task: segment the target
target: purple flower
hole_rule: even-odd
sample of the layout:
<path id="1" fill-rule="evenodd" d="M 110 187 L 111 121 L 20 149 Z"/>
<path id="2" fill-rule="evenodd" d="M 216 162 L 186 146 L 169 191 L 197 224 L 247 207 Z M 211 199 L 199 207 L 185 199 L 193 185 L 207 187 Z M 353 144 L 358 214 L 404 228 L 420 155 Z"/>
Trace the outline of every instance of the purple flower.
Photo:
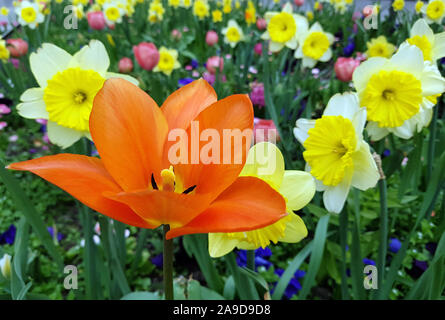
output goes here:
<path id="1" fill-rule="evenodd" d="M 390 156 L 391 152 L 389 149 L 386 149 L 384 150 L 382 155 L 384 156 L 382 157 L 386 157 Z"/>
<path id="2" fill-rule="evenodd" d="M 428 263 L 426 261 L 422 261 L 416 260 L 414 262 L 414 266 L 422 270 L 423 271 L 425 271 L 428 267 Z"/>
<path id="3" fill-rule="evenodd" d="M 265 258 L 270 257 L 271 253 L 270 249 L 266 248 L 264 249 L 260 248 L 255 250 L 255 271 L 257 271 L 257 268 L 261 266 L 266 267 L 264 268 L 269 269 L 272 264 L 271 262 L 265 259 Z M 236 258 L 238 266 L 242 267 L 246 267 L 247 263 L 247 251 L 245 250 L 239 250 Z"/>
<path id="4" fill-rule="evenodd" d="M 191 65 L 192 67 L 196 69 L 197 68 L 199 67 L 199 64 L 197 60 L 193 59 L 192 58 Z"/>
<path id="5" fill-rule="evenodd" d="M 253 82 L 251 86 L 252 88 L 250 95 L 250 98 L 252 102 L 252 104 L 257 105 L 260 109 L 265 106 L 264 90 L 264 86 L 263 83 L 261 83 Z"/>
<path id="6" fill-rule="evenodd" d="M 163 254 L 161 253 L 157 255 L 152 258 L 151 257 L 151 261 L 157 268 L 161 269 L 163 266 Z"/>
<path id="7" fill-rule="evenodd" d="M 389 250 L 394 253 L 397 253 L 400 249 L 402 245 L 402 243 L 396 238 L 391 238 L 389 244 Z"/>
<path id="8" fill-rule="evenodd" d="M 11 245 L 15 242 L 14 241 L 16 233 L 16 228 L 15 226 L 11 224 L 7 230 L 4 233 L 0 234 L 0 245 L 8 244 Z"/>

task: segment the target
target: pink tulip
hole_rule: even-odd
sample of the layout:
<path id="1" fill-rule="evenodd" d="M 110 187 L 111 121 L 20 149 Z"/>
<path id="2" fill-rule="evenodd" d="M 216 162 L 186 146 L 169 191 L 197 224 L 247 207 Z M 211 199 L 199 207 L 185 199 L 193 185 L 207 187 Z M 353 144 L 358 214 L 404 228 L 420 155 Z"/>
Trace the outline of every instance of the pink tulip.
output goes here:
<path id="1" fill-rule="evenodd" d="M 267 23 L 265 19 L 263 18 L 258 18 L 256 22 L 256 25 L 259 30 L 265 30 L 267 27 Z"/>
<path id="2" fill-rule="evenodd" d="M 257 118 L 255 116 L 254 121 L 254 127 L 253 129 L 254 133 L 254 137 L 255 143 L 266 142 L 264 141 L 274 143 L 278 142 L 280 139 L 277 129 L 273 121 L 274 120 L 269 120 Z"/>
<path id="3" fill-rule="evenodd" d="M 8 114 L 12 111 L 11 110 L 6 104 L 0 104 L 0 114 Z"/>
<path id="4" fill-rule="evenodd" d="M 153 43 L 143 42 L 138 45 L 133 47 L 133 51 L 137 61 L 140 66 L 145 70 L 150 71 L 158 64 L 160 56 L 159 52 L 156 46 Z"/>
<path id="5" fill-rule="evenodd" d="M 95 30 L 102 30 L 104 29 L 106 24 L 104 16 L 102 11 L 96 11 L 94 12 L 88 12 L 87 17 L 88 23 L 91 28 Z"/>
<path id="6" fill-rule="evenodd" d="M 256 44 L 255 44 L 254 48 L 254 52 L 259 55 L 263 54 L 262 53 L 262 43 L 260 42 Z"/>
<path id="7" fill-rule="evenodd" d="M 265 106 L 264 87 L 263 83 L 261 83 L 254 81 L 251 85 L 251 92 L 249 95 L 253 105 L 257 105 L 260 109 Z"/>
<path id="8" fill-rule="evenodd" d="M 7 49 L 9 50 L 11 56 L 17 58 L 18 58 L 27 54 L 28 50 L 28 44 L 25 40 L 18 38 L 20 39 L 10 39 L 6 40 L 7 45 Z"/>
<path id="9" fill-rule="evenodd" d="M 218 43 L 218 35 L 215 31 L 211 30 L 209 30 L 206 35 L 206 41 L 207 45 L 212 46 Z"/>
<path id="10" fill-rule="evenodd" d="M 342 81 L 347 82 L 351 81 L 354 70 L 360 65 L 360 62 L 352 58 L 340 57 L 339 57 L 336 62 L 334 68 L 337 78 Z"/>
<path id="11" fill-rule="evenodd" d="M 123 57 L 119 62 L 118 64 L 119 72 L 124 73 L 130 73 L 133 69 L 133 63 L 131 59 L 127 57 Z"/>
<path id="12" fill-rule="evenodd" d="M 304 0 L 294 0 L 295 5 L 299 7 L 300 7 L 304 4 Z"/>
<path id="13" fill-rule="evenodd" d="M 208 59 L 206 63 L 206 67 L 208 71 L 211 74 L 215 74 L 216 72 L 216 70 L 219 66 L 219 71 L 222 72 L 224 64 L 224 62 L 223 58 L 217 56 L 213 56 L 209 58 Z"/>

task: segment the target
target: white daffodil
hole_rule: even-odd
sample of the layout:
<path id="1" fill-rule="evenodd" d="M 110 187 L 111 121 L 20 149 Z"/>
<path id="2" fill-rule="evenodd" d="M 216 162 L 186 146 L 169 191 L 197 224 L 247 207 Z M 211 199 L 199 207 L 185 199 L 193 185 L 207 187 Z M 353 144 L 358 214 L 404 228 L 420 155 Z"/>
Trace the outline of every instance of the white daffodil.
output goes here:
<path id="1" fill-rule="evenodd" d="M 286 209 L 288 215 L 271 225 L 251 231 L 230 233 L 209 233 L 209 252 L 211 257 L 220 257 L 230 252 L 235 248 L 250 250 L 256 249 L 260 247 L 264 248 L 271 243 L 283 242 L 294 243 L 298 242 L 307 236 L 307 229 L 303 221 L 294 211 L 300 210 L 310 202 L 315 193 L 315 183 L 313 178 L 308 172 L 293 170 L 285 170 L 284 159 L 280 151 L 274 144 L 267 142 L 262 142 L 253 146 L 249 151 L 246 163 L 240 175 L 241 176 L 253 176 L 259 178 L 267 183 L 282 195 L 286 201 Z"/>
<path id="2" fill-rule="evenodd" d="M 162 72 L 166 75 L 170 76 L 170 75 L 173 71 L 174 70 L 180 68 L 181 66 L 178 60 L 178 51 L 174 49 L 168 49 L 164 47 L 161 47 L 159 51 L 159 55 L 160 55 L 158 64 L 157 64 L 153 70 L 155 72 Z"/>
<path id="3" fill-rule="evenodd" d="M 138 85 L 138 81 L 131 76 L 107 72 L 110 63 L 108 55 L 104 46 L 100 41 L 93 40 L 72 56 L 64 50 L 52 44 L 44 43 L 41 48 L 30 55 L 30 62 L 31 70 L 40 87 L 27 89 L 20 98 L 22 102 L 17 107 L 18 113 L 22 116 L 29 119 L 48 119 L 47 129 L 50 141 L 64 148 L 69 147 L 83 136 L 90 138 L 89 129 L 89 118 L 94 98 L 103 85 L 105 79 L 119 77 Z"/>
<path id="4" fill-rule="evenodd" d="M 445 57 L 445 32 L 434 34 L 433 30 L 429 26 L 427 22 L 423 19 L 418 19 L 414 24 L 410 31 L 410 38 L 406 39 L 409 44 L 417 46 L 421 50 L 423 54 L 424 60 L 433 62 L 434 64 L 439 59 Z"/>
<path id="5" fill-rule="evenodd" d="M 5 255 L 0 260 L 0 270 L 3 276 L 4 277 L 8 279 L 11 275 L 11 256 L 7 254 L 3 254 Z"/>
<path id="6" fill-rule="evenodd" d="M 302 68 L 311 68 L 315 66 L 318 61 L 325 62 L 329 61 L 332 57 L 332 51 L 331 46 L 334 40 L 334 36 L 330 33 L 324 32 L 322 26 L 317 22 L 312 25 L 310 29 L 301 35 L 299 39 L 299 44 L 298 48 L 295 52 L 295 58 L 302 59 Z"/>
<path id="7" fill-rule="evenodd" d="M 265 17 L 267 24 L 267 30 L 262 34 L 261 38 L 264 40 L 270 40 L 269 45 L 269 50 L 272 52 L 277 52 L 286 47 L 295 50 L 298 45 L 298 39 L 300 35 L 306 33 L 308 29 L 308 22 L 306 18 L 300 15 L 292 13 L 292 5 L 288 2 L 283 8 L 281 12 L 266 12 Z"/>
<path id="8" fill-rule="evenodd" d="M 19 2 L 15 10 L 19 23 L 24 26 L 27 26 L 32 29 L 35 29 L 38 24 L 44 22 L 44 16 L 39 7 L 38 3 L 26 1 Z"/>
<path id="9" fill-rule="evenodd" d="M 342 209 L 346 200 L 351 186 L 363 190 L 374 187 L 380 178 L 377 166 L 371 154 L 369 146 L 363 139 L 362 134 L 366 120 L 366 108 L 360 108 L 358 98 L 355 93 L 335 94 L 330 100 L 322 116 L 318 120 L 298 119 L 293 133 L 297 139 L 304 147 L 303 157 L 307 163 L 307 169 L 316 179 L 317 191 L 323 191 L 323 201 L 326 208 L 329 212 L 339 213 Z"/>
<path id="10" fill-rule="evenodd" d="M 224 39 L 225 43 L 228 43 L 233 49 L 237 44 L 237 43 L 244 40 L 244 35 L 242 30 L 235 20 L 229 20 L 228 25 L 227 27 L 222 29 L 222 34 L 224 34 Z"/>
<path id="11" fill-rule="evenodd" d="M 432 24 L 432 23 L 436 23 L 440 24 L 445 15 L 445 0 L 430 0 L 427 5 L 422 6 L 421 11 L 424 15 L 424 17 L 427 23 Z"/>
<path id="12" fill-rule="evenodd" d="M 110 1 L 112 2 L 108 2 L 104 3 L 103 8 L 104 17 L 107 24 L 107 25 L 112 26 L 116 24 L 116 23 L 120 23 L 122 22 L 122 18 L 125 14 L 125 6 L 121 3 L 118 1 Z"/>
<path id="13" fill-rule="evenodd" d="M 403 43 L 397 53 L 389 59 L 380 57 L 369 59 L 356 68 L 353 75 L 353 83 L 359 95 L 361 107 L 366 107 L 369 121 L 367 128 L 372 140 L 380 140 L 389 133 L 393 133 L 399 137 L 405 139 L 411 138 L 415 131 L 420 129 L 428 124 L 431 118 L 431 109 L 434 105 L 433 100 L 445 91 L 445 81 L 435 65 L 428 61 L 424 61 L 422 51 L 416 46 Z"/>

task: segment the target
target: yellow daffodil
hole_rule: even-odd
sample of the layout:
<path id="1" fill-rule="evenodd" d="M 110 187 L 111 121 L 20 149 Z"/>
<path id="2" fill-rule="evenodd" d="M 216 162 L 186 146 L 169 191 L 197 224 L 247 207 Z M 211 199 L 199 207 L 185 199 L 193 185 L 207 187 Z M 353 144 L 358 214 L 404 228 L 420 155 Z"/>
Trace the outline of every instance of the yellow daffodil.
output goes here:
<path id="1" fill-rule="evenodd" d="M 181 65 L 178 61 L 178 54 L 177 50 L 172 49 L 168 49 L 164 47 L 161 47 L 159 51 L 160 56 L 159 61 L 155 68 L 152 70 L 155 72 L 162 72 L 167 75 L 169 76 L 172 72 L 174 69 L 178 69 Z"/>
<path id="2" fill-rule="evenodd" d="M 295 52 L 295 58 L 302 59 L 302 68 L 311 68 L 315 66 L 318 61 L 325 62 L 330 60 L 332 56 L 332 51 L 331 46 L 334 40 L 334 38 L 332 34 L 324 32 L 320 24 L 317 22 L 312 25 L 310 29 L 301 35 L 299 39 L 299 44 L 298 48 Z"/>
<path id="3" fill-rule="evenodd" d="M 231 12 L 232 8 L 232 0 L 223 0 L 223 11 L 225 14 L 229 14 Z"/>
<path id="4" fill-rule="evenodd" d="M 248 25 L 252 24 L 256 22 L 256 10 L 253 2 L 252 1 L 248 1 L 247 7 L 245 11 L 245 20 Z"/>
<path id="5" fill-rule="evenodd" d="M 222 20 L 222 14 L 221 10 L 220 10 L 217 9 L 212 11 L 212 19 L 214 23 L 218 22 L 222 22 L 223 18 Z"/>
<path id="6" fill-rule="evenodd" d="M 367 48 L 366 55 L 369 57 L 382 57 L 387 58 L 391 57 L 395 50 L 395 46 L 387 41 L 386 37 L 384 36 L 379 36 L 378 38 L 374 38 L 370 40 L 372 41 L 367 42 Z"/>
<path id="7" fill-rule="evenodd" d="M 119 77 L 137 84 L 137 80 L 129 76 L 107 72 L 110 62 L 107 52 L 103 44 L 97 40 L 93 40 L 72 56 L 64 50 L 52 44 L 44 43 L 41 48 L 30 55 L 30 64 L 31 70 L 40 87 L 27 89 L 20 98 L 22 102 L 17 107 L 18 113 L 25 118 L 34 119 L 48 119 L 48 135 L 51 142 L 65 148 L 69 147 L 83 136 L 90 138 L 89 129 L 89 118 L 94 98 L 106 79 Z"/>
<path id="8" fill-rule="evenodd" d="M 287 47 L 291 49 L 296 49 L 298 45 L 298 36 L 307 32 L 308 26 L 308 22 L 306 18 L 297 14 L 293 14 L 291 4 L 287 3 L 281 12 L 265 12 L 265 18 L 267 22 L 267 30 L 262 34 L 261 38 L 265 40 L 270 40 L 269 45 L 269 50 L 272 52 L 279 52 L 282 48 Z"/>
<path id="9" fill-rule="evenodd" d="M 421 10 L 424 15 L 425 20 L 430 24 L 435 23 L 433 22 L 440 24 L 445 15 L 445 0 L 430 0 L 427 5 L 423 6 Z"/>
<path id="10" fill-rule="evenodd" d="M 429 27 L 427 22 L 423 19 L 418 19 L 414 24 L 410 31 L 410 38 L 406 40 L 409 44 L 417 46 L 421 50 L 423 54 L 424 60 L 433 62 L 434 63 L 439 59 L 445 57 L 445 32 L 434 34 L 433 30 Z"/>
<path id="11" fill-rule="evenodd" d="M 27 26 L 32 29 L 35 29 L 38 24 L 44 22 L 44 16 L 40 9 L 38 4 L 26 0 L 19 3 L 15 9 L 19 23 L 24 26 Z"/>
<path id="12" fill-rule="evenodd" d="M 405 5 L 405 4 L 404 0 L 394 0 L 392 4 L 392 6 L 395 12 L 396 11 L 400 11 L 404 9 Z"/>
<path id="13" fill-rule="evenodd" d="M 164 17 L 165 10 L 160 0 L 154 0 L 151 4 L 150 2 L 149 11 L 149 15 L 148 19 L 151 23 L 155 23 L 163 20 L 163 15 Z"/>
<path id="14" fill-rule="evenodd" d="M 308 21 L 312 21 L 314 18 L 314 13 L 312 11 L 308 11 L 306 12 L 306 16 L 308 20 Z"/>
<path id="15" fill-rule="evenodd" d="M 330 0 L 331 3 L 334 7 L 337 12 L 341 13 L 345 13 L 348 8 L 348 4 L 347 0 Z"/>
<path id="16" fill-rule="evenodd" d="M 242 30 L 235 20 L 230 20 L 227 27 L 222 29 L 222 34 L 224 35 L 224 39 L 225 43 L 228 43 L 233 49 L 237 44 L 237 43 L 244 40 L 244 35 Z"/>
<path id="17" fill-rule="evenodd" d="M 4 278 L 9 279 L 11 276 L 11 256 L 7 254 L 3 254 L 5 255 L 0 259 L 0 270 Z"/>
<path id="18" fill-rule="evenodd" d="M 88 5 L 89 1 L 90 0 L 72 0 L 72 4 L 75 6 L 79 5 L 80 4 L 84 6 Z"/>
<path id="19" fill-rule="evenodd" d="M 181 0 L 180 6 L 184 8 L 190 8 L 192 4 L 192 0 Z"/>
<path id="20" fill-rule="evenodd" d="M 5 61 L 9 59 L 10 55 L 10 53 L 6 46 L 6 42 L 5 41 L 0 39 L 0 60 Z"/>
<path id="21" fill-rule="evenodd" d="M 206 0 L 196 0 L 193 5 L 193 14 L 200 20 L 202 20 L 209 15 L 209 6 Z"/>
<path id="22" fill-rule="evenodd" d="M 178 8 L 181 2 L 179 1 L 181 0 L 168 0 L 168 4 L 169 6 L 174 8 Z"/>
<path id="23" fill-rule="evenodd" d="M 7 16 L 8 16 L 9 12 L 9 9 L 6 7 L 4 6 L 0 8 L 0 15 Z"/>
<path id="24" fill-rule="evenodd" d="M 284 160 L 280 151 L 274 144 L 267 142 L 262 142 L 253 146 L 249 151 L 246 163 L 240 175 L 241 176 L 251 176 L 259 178 L 267 183 L 284 197 L 286 201 L 286 210 L 288 215 L 271 225 L 251 231 L 231 233 L 209 233 L 209 252 L 211 257 L 219 257 L 231 252 L 234 248 L 250 250 L 256 249 L 260 247 L 264 248 L 271 243 L 283 242 L 294 243 L 298 242 L 307 236 L 307 229 L 303 221 L 294 211 L 299 210 L 309 203 L 313 197 L 315 192 L 315 182 L 311 175 L 307 172 L 294 170 L 285 170 Z"/>
<path id="25" fill-rule="evenodd" d="M 373 140 L 380 140 L 390 132 L 404 139 L 409 139 L 415 132 L 428 124 L 431 117 L 431 110 L 434 104 L 427 98 L 445 92 L 445 80 L 440 74 L 436 66 L 423 59 L 422 51 L 416 46 L 403 43 L 395 55 L 389 59 L 380 57 L 372 58 L 364 62 L 353 72 L 353 83 L 360 97 L 360 106 L 366 107 L 369 121 L 367 130 Z"/>
<path id="26" fill-rule="evenodd" d="M 355 93 L 335 94 L 330 100 L 322 116 L 318 120 L 298 119 L 294 131 L 295 138 L 304 146 L 303 156 L 307 164 L 307 169 L 316 179 L 317 191 L 323 191 L 323 201 L 326 208 L 329 212 L 340 213 L 347 198 L 351 186 L 363 190 L 374 187 L 379 179 L 378 169 L 370 151 L 369 145 L 364 141 L 362 133 L 366 120 L 366 108 L 360 108 L 358 99 Z"/>
<path id="27" fill-rule="evenodd" d="M 416 2 L 415 9 L 416 13 L 420 13 L 423 6 L 424 6 L 424 2 L 420 0 L 419 0 Z"/>

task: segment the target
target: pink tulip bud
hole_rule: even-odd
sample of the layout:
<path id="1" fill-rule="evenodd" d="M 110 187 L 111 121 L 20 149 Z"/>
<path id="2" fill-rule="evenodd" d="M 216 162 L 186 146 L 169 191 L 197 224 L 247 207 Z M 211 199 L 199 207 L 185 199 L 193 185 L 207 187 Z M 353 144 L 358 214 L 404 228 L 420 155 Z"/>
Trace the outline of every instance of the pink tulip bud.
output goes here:
<path id="1" fill-rule="evenodd" d="M 133 63 L 131 59 L 127 57 L 123 57 L 119 62 L 118 64 L 119 72 L 124 73 L 130 73 L 133 69 Z"/>
<path id="2" fill-rule="evenodd" d="M 258 18 L 256 22 L 257 28 L 260 30 L 265 30 L 267 27 L 267 23 L 265 19 L 263 18 Z"/>
<path id="3" fill-rule="evenodd" d="M 254 133 L 254 137 L 255 143 L 266 142 L 264 141 L 274 143 L 278 142 L 280 139 L 277 129 L 273 121 L 274 120 L 269 120 L 257 118 L 254 118 L 254 127 L 253 129 Z"/>
<path id="4" fill-rule="evenodd" d="M 208 59 L 206 63 L 206 67 L 208 71 L 211 74 L 215 74 L 216 72 L 216 70 L 219 66 L 219 71 L 222 72 L 223 68 L 224 62 L 223 58 L 217 56 L 213 56 L 209 58 Z"/>
<path id="5" fill-rule="evenodd" d="M 137 61 L 140 66 L 145 70 L 150 71 L 158 64 L 160 56 L 159 52 L 156 46 L 152 43 L 143 42 L 138 45 L 133 47 L 133 51 Z"/>
<path id="6" fill-rule="evenodd" d="M 218 43 L 218 35 L 215 31 L 211 30 L 209 30 L 206 35 L 206 41 L 207 45 L 212 46 Z"/>
<path id="7" fill-rule="evenodd" d="M 262 43 L 260 42 L 256 44 L 255 44 L 254 48 L 254 52 L 259 55 L 263 54 L 262 53 Z"/>
<path id="8" fill-rule="evenodd" d="M 179 30 L 175 29 L 173 29 L 171 33 L 171 34 L 173 38 L 174 39 L 178 40 L 181 39 L 182 35 L 182 34 Z"/>
<path id="9" fill-rule="evenodd" d="M 6 41 L 7 45 L 7 49 L 9 50 L 11 56 L 17 58 L 26 55 L 28 51 L 28 44 L 25 40 L 18 38 L 20 39 L 9 39 Z"/>
<path id="10" fill-rule="evenodd" d="M 299 7 L 300 7 L 304 4 L 304 0 L 294 0 L 295 5 Z"/>
<path id="11" fill-rule="evenodd" d="M 351 81 L 354 70 L 360 65 L 360 62 L 352 58 L 340 57 L 339 57 L 336 62 L 334 68 L 337 78 L 342 81 L 347 82 Z"/>
<path id="12" fill-rule="evenodd" d="M 373 8 L 375 8 L 371 5 L 368 5 L 363 8 L 362 13 L 365 17 L 367 17 L 373 13 Z"/>
<path id="13" fill-rule="evenodd" d="M 102 30 L 104 29 L 106 24 L 104 16 L 102 11 L 96 11 L 94 12 L 88 12 L 87 17 L 88 23 L 91 28 L 95 30 Z"/>

